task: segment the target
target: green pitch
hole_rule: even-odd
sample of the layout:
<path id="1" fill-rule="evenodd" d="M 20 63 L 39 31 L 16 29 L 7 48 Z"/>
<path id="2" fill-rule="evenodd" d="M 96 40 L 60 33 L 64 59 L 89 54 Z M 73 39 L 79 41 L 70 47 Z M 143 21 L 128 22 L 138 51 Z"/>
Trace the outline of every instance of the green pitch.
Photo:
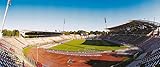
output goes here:
<path id="1" fill-rule="evenodd" d="M 24 55 L 28 54 L 29 50 L 34 46 L 27 46 L 29 47 L 25 47 L 23 50 Z"/>
<path id="2" fill-rule="evenodd" d="M 56 50 L 71 51 L 86 51 L 84 52 L 91 51 L 101 51 L 112 50 L 116 50 L 126 48 L 128 47 L 121 45 L 112 43 L 105 40 L 73 40 L 68 42 L 67 42 L 63 44 L 58 45 L 48 49 L 52 50 Z"/>

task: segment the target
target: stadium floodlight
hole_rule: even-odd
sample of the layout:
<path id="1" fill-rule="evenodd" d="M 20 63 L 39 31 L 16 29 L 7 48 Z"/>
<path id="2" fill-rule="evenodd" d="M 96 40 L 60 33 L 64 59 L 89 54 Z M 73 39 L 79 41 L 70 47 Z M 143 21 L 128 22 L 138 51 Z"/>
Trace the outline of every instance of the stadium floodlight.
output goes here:
<path id="1" fill-rule="evenodd" d="M 6 19 L 6 18 L 8 11 L 9 6 L 11 6 L 11 0 L 8 0 L 7 3 L 7 4 L 3 18 L 1 31 L 0 33 L 0 37 L 2 37 L 2 34 L 4 33 L 2 33 Z"/>
<path id="2" fill-rule="evenodd" d="M 156 18 L 154 16 L 153 20 L 155 23 Z"/>
<path id="3" fill-rule="evenodd" d="M 107 27 L 107 21 L 105 16 L 104 20 L 106 25 L 106 29 Z"/>
<path id="4" fill-rule="evenodd" d="M 106 16 L 105 18 L 104 16 L 105 27 L 106 25 L 105 29 L 108 34 L 107 23 Z"/>
<path id="5" fill-rule="evenodd" d="M 63 32 L 64 32 L 64 28 L 66 21 L 65 23 L 65 19 L 64 18 L 63 28 Z"/>

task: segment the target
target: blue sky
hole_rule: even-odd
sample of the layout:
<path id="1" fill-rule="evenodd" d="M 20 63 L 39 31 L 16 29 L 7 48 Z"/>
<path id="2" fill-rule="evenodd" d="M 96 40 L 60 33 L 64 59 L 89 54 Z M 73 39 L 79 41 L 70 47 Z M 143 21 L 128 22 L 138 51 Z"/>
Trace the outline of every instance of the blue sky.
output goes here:
<path id="1" fill-rule="evenodd" d="M 10 29 L 29 30 L 40 30 L 44 31 L 49 30 L 47 31 L 62 30 L 63 28 L 63 21 L 65 17 L 66 22 L 65 26 L 65 30 L 88 30 L 86 31 L 95 30 L 104 30 L 105 26 L 106 26 L 104 22 L 104 17 L 108 18 L 107 19 L 107 26 L 110 27 L 125 23 L 133 19 L 141 19 L 145 18 L 149 20 L 153 20 L 154 16 L 156 19 L 156 21 L 160 22 L 160 7 L 159 9 L 160 4 L 160 0 L 12 0 L 12 5 L 10 6 L 8 14 L 6 23 L 4 28 Z M 6 3 L 7 0 L 0 0 L 0 20 L 2 23 L 2 20 Z"/>

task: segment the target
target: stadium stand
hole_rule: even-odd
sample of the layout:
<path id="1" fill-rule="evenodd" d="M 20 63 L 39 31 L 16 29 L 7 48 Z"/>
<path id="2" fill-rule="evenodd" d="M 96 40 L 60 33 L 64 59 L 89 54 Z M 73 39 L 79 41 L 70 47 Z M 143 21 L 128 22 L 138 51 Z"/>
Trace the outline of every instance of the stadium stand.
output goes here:
<path id="1" fill-rule="evenodd" d="M 3 44 L 5 42 L 2 43 L 0 43 L 0 67 L 19 67 L 24 66 L 24 65 L 20 59 L 15 55 L 14 56 L 15 50 L 11 47 L 7 46 L 6 44 L 7 43 Z M 2 40 L 0 41 L 2 42 Z"/>
<path id="2" fill-rule="evenodd" d="M 119 42 L 124 44 L 128 44 L 136 46 L 140 46 L 141 44 L 142 43 L 143 43 L 147 40 L 153 37 L 152 33 L 151 35 L 147 35 L 151 32 L 152 32 L 157 29 L 157 26 L 152 23 L 146 22 L 147 21 L 137 20 L 132 20 L 131 22 L 118 26 L 112 28 L 108 28 L 110 31 L 109 35 L 104 38 L 107 39 Z"/>
<path id="3" fill-rule="evenodd" d="M 39 37 L 46 37 L 57 36 L 61 35 L 61 33 L 55 32 L 51 32 L 37 31 L 31 31 L 27 30 L 23 30 L 21 31 L 20 32 L 22 37 L 28 37 L 32 38 Z"/>
<path id="4" fill-rule="evenodd" d="M 130 67 L 153 67 L 159 64 L 160 64 L 159 60 L 160 58 L 159 54 L 160 56 L 160 49 L 158 49 L 160 48 L 156 49 L 152 51 L 141 54 L 137 59 L 127 66 Z"/>
<path id="5" fill-rule="evenodd" d="M 122 44 L 126 44 L 131 46 L 135 46 L 139 48 L 140 49 L 142 50 L 137 52 L 141 52 L 140 56 L 137 56 L 139 57 L 127 66 L 128 67 L 154 67 L 159 65 L 160 63 L 160 55 L 159 57 L 160 53 L 160 39 L 158 35 L 159 35 L 159 27 L 157 23 L 155 22 L 148 21 L 144 20 L 132 20 L 131 22 L 118 26 L 110 28 L 108 28 L 111 32 L 106 36 L 102 37 L 102 39 L 105 39 L 110 41 L 115 42 Z M 156 34 L 155 31 L 156 30 L 158 29 L 158 32 L 156 31 Z"/>
<path id="6" fill-rule="evenodd" d="M 132 34 L 141 35 L 145 35 L 156 29 L 158 27 L 156 25 L 148 21 L 138 20 L 133 20 L 128 23 L 118 26 L 110 28 L 107 28 L 111 31 L 112 35 L 113 33 L 116 34 Z"/>
<path id="7" fill-rule="evenodd" d="M 13 61 L 13 60 L 17 62 L 12 62 L 8 61 L 8 60 L 9 59 L 5 60 L 7 58 L 3 58 L 3 57 L 10 57 L 10 55 L 17 55 L 15 54 L 20 55 L 24 56 L 23 55 L 23 48 L 24 48 L 30 45 L 44 45 L 41 47 L 45 48 L 43 47 L 45 46 L 46 49 L 57 44 L 65 42 L 69 40 L 75 39 L 79 39 L 84 38 L 86 37 L 82 37 L 78 35 L 58 35 L 60 36 L 45 37 L 28 38 L 18 37 L 5 37 L 0 40 L 1 48 L 1 53 L 0 57 L 2 57 L 0 62 L 0 64 L 3 64 L 0 66 L 4 67 L 3 66 L 11 67 L 9 66 L 17 67 L 17 65 L 20 65 L 19 63 L 21 63 L 21 66 L 22 66 L 22 62 L 17 63 L 19 64 L 16 63 L 21 60 L 16 61 L 18 60 L 16 60 L 11 58 L 9 60 Z M 27 57 L 23 57 L 25 58 L 35 66 L 36 66 L 36 64 L 37 62 Z M 12 51 L 12 54 L 11 52 L 9 53 L 8 51 Z M 3 50 L 4 48 L 6 50 Z M 26 62 L 23 63 L 26 64 Z M 2 48 L 3 46 L 3 49 Z M 3 65 L 4 64 L 6 65 Z"/>

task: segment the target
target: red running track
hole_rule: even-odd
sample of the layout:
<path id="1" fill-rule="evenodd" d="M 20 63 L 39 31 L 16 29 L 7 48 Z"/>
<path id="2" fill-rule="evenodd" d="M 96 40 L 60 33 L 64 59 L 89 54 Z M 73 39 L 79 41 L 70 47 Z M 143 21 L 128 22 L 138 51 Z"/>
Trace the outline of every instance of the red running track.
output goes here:
<path id="1" fill-rule="evenodd" d="M 39 48 L 38 49 L 38 62 L 48 67 L 91 67 L 90 65 L 86 64 L 87 61 L 92 60 L 96 60 L 111 61 L 122 61 L 127 57 L 113 56 L 112 55 L 108 53 L 102 54 L 102 56 L 74 56 L 61 54 L 51 53 L 47 52 L 45 49 Z M 27 54 L 27 58 L 28 56 L 29 58 L 34 60 L 37 61 L 37 50 L 34 46 L 34 48 L 31 48 Z M 70 64 L 66 62 L 70 59 L 68 58 L 72 59 L 72 62 L 74 62 Z"/>

